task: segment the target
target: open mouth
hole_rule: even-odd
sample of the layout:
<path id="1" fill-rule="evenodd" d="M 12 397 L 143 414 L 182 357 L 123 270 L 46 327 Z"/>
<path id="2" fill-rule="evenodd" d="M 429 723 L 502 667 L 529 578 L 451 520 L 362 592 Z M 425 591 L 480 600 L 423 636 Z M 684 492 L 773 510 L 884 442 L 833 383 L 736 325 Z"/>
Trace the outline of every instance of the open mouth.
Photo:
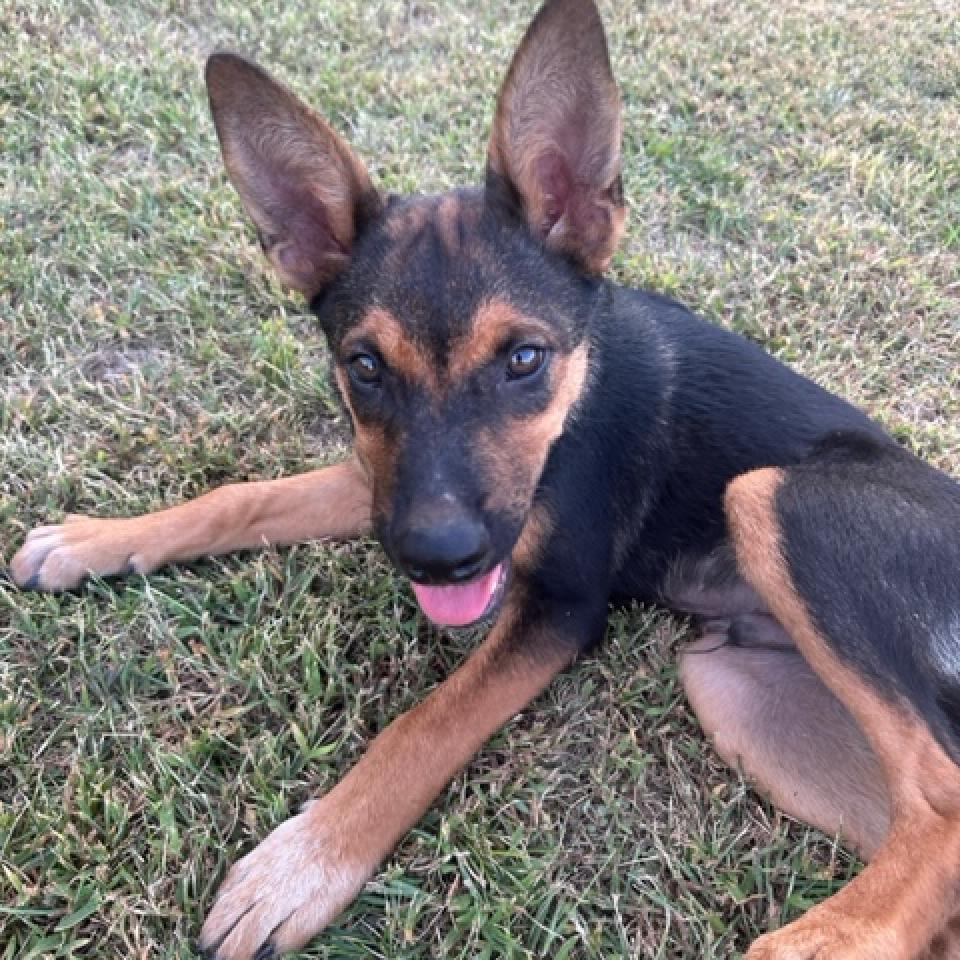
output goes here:
<path id="1" fill-rule="evenodd" d="M 508 561 L 502 561 L 488 572 L 470 581 L 460 584 L 434 586 L 412 582 L 413 591 L 424 614 L 438 626 L 463 627 L 483 619 L 497 607 L 503 595 L 508 575 Z"/>

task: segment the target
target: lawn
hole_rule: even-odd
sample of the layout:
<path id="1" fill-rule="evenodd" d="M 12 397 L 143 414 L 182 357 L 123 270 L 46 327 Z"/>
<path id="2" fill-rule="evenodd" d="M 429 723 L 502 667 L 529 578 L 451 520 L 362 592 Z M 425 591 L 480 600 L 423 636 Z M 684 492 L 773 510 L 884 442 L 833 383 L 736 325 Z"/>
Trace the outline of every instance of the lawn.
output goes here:
<path id="1" fill-rule="evenodd" d="M 0 6 L 0 558 L 8 561 L 30 527 L 70 512 L 125 516 L 171 504 L 228 480 L 277 477 L 336 460 L 346 447 L 326 373 L 324 345 L 302 304 L 273 283 L 223 172 L 200 78 L 204 55 L 221 46 L 250 53 L 317 106 L 352 142 L 385 189 L 435 191 L 480 178 L 495 89 L 535 4 L 486 0 L 273 0 L 247 2 L 55 0 Z M 466 655 L 471 640 L 430 629 L 373 542 L 264 551 L 116 582 L 94 582 L 64 597 L 22 593 L 0 578 L 0 958 L 185 958 L 224 869 L 315 791 L 330 788 L 389 719 L 419 700 Z M 913 450 L 960 476 L 960 27 L 953 1 L 741 0 L 602 2 L 626 109 L 624 157 L 631 226 L 613 274 L 680 298 L 868 409 Z M 782 817 L 719 763 L 699 733 L 676 680 L 675 650 L 689 628 L 659 612 L 640 608 L 615 613 L 604 649 L 566 674 L 490 743 L 448 789 L 346 913 L 302 955 L 317 958 L 731 958 L 754 937 L 838 888 L 859 865 L 830 839 Z"/>

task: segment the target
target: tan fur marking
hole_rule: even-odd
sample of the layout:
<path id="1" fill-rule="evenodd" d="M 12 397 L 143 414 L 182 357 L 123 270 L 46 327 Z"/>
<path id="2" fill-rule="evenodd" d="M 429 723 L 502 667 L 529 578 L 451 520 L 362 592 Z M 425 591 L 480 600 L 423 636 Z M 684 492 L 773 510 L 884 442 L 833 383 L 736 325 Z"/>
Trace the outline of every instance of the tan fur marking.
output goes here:
<path id="1" fill-rule="evenodd" d="M 421 200 L 408 203 L 401 212 L 392 214 L 387 222 L 386 229 L 389 237 L 396 244 L 401 244 L 401 249 L 405 251 L 408 246 L 402 242 L 411 240 L 423 230 L 430 218 L 430 209 L 427 203 Z"/>
<path id="2" fill-rule="evenodd" d="M 436 225 L 441 240 L 449 256 L 455 257 L 461 254 L 461 245 L 459 240 L 460 228 L 461 205 L 457 196 L 451 193 L 443 196 L 439 201 L 436 212 Z"/>
<path id="3" fill-rule="evenodd" d="M 436 393 L 439 388 L 437 372 L 432 362 L 409 337 L 403 326 L 393 313 L 381 307 L 373 307 L 350 333 L 342 348 L 348 353 L 353 343 L 369 342 L 375 345 L 389 368 L 402 376 L 410 383 L 419 384 Z"/>
<path id="4" fill-rule="evenodd" d="M 73 518 L 62 526 L 43 527 L 33 531 L 13 561 L 13 575 L 23 585 L 36 576 L 41 589 L 56 590 L 73 588 L 91 574 L 106 576 L 129 571 L 148 573 L 165 564 L 269 545 L 285 545 L 323 537 L 352 537 L 368 531 L 371 521 L 371 487 L 364 472 L 354 459 L 307 474 L 270 481 L 225 485 L 189 502 L 137 518 Z"/>
<path id="5" fill-rule="evenodd" d="M 515 600 L 511 597 L 489 636 L 469 659 L 422 703 L 392 722 L 373 742 L 364 756 L 335 788 L 275 831 L 228 875 L 202 933 L 204 945 L 216 941 L 224 930 L 228 936 L 226 957 L 247 957 L 276 929 L 275 945 L 285 950 L 298 947 L 325 926 L 346 905 L 407 830 L 416 823 L 441 790 L 494 732 L 524 707 L 573 659 L 574 650 L 548 638 L 526 637 L 521 644 L 515 634 Z M 268 885 L 272 895 L 262 896 Z"/>
<path id="6" fill-rule="evenodd" d="M 553 442 L 562 432 L 567 419 L 580 397 L 586 384 L 588 365 L 588 346 L 582 343 L 564 358 L 557 358 L 555 371 L 553 375 L 555 384 L 553 399 L 545 412 L 537 417 L 529 418 L 525 425 L 534 447 L 542 449 L 542 459 L 546 459 L 546 454 Z"/>
<path id="7" fill-rule="evenodd" d="M 505 301 L 495 298 L 480 305 L 470 322 L 466 335 L 453 345 L 448 362 L 448 376 L 453 383 L 461 382 L 472 372 L 490 361 L 501 348 L 512 339 L 530 338 L 535 341 L 552 342 L 553 334 L 549 326 L 523 314 Z"/>
<path id="8" fill-rule="evenodd" d="M 519 538 L 512 552 L 512 564 L 521 573 L 533 571 L 539 562 L 546 546 L 546 542 L 553 529 L 553 520 L 547 507 L 542 503 L 534 506 L 528 514 Z"/>
<path id="9" fill-rule="evenodd" d="M 845 958 L 913 960 L 948 921 L 954 909 L 960 859 L 960 771 L 906 704 L 898 707 L 881 699 L 855 671 L 839 660 L 816 628 L 794 587 L 782 555 L 774 498 L 784 476 L 781 470 L 765 468 L 735 479 L 727 489 L 726 509 L 739 563 L 746 578 L 757 589 L 817 674 L 854 716 L 882 765 L 892 802 L 893 825 L 887 838 L 867 868 L 843 890 L 782 931 L 762 937 L 748 953 L 749 960 L 773 960 L 790 950 L 819 950 L 843 944 Z"/>
<path id="10" fill-rule="evenodd" d="M 526 496 L 531 496 L 541 473 L 551 446 L 562 432 L 568 417 L 575 406 L 585 387 L 588 367 L 588 348 L 584 344 L 567 356 L 556 360 L 553 373 L 555 385 L 553 399 L 544 413 L 510 424 L 508 442 L 499 441 L 500 458 L 515 462 L 523 472 L 528 489 Z M 509 495 L 509 490 L 502 488 L 504 494 Z"/>
<path id="11" fill-rule="evenodd" d="M 404 270 L 413 249 L 417 246 L 428 227 L 432 225 L 449 258 L 463 261 L 476 258 L 480 248 L 471 242 L 483 213 L 483 205 L 475 198 L 468 200 L 461 194 L 454 192 L 437 197 L 418 198 L 408 202 L 398 211 L 392 212 L 386 222 L 386 231 L 392 242 L 386 254 L 386 268 L 393 270 Z"/>
<path id="12" fill-rule="evenodd" d="M 357 461 L 364 474 L 371 492 L 371 506 L 372 516 L 377 516 L 385 511 L 392 495 L 396 471 L 396 461 L 397 453 L 395 445 L 389 441 L 381 426 L 360 423 L 351 404 L 347 378 L 342 368 L 336 367 L 335 376 L 343 399 L 354 426 L 354 450 Z"/>
<path id="13" fill-rule="evenodd" d="M 528 508 L 551 446 L 561 433 L 568 418 L 584 390 L 588 369 L 588 347 L 581 345 L 568 355 L 559 355 L 554 358 L 550 374 L 553 393 L 552 401 L 544 412 L 534 416 L 508 420 L 503 435 L 488 429 L 479 431 L 476 444 L 480 457 L 479 462 L 484 464 L 492 479 L 490 486 L 492 493 L 487 503 L 488 509 L 524 511 Z"/>

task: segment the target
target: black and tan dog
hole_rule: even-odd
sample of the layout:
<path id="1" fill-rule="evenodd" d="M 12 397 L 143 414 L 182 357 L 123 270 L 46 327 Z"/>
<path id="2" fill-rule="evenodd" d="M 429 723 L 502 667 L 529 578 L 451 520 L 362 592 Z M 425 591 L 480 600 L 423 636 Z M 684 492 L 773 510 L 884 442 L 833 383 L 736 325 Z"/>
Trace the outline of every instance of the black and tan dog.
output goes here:
<path id="1" fill-rule="evenodd" d="M 960 486 L 903 451 L 866 417 L 741 339 L 699 320 L 675 302 L 600 280 L 623 230 L 619 104 L 600 21 L 591 0 L 549 0 L 527 31 L 498 98 L 484 187 L 435 197 L 382 196 L 346 144 L 324 121 L 252 63 L 225 53 L 210 58 L 206 81 L 226 166 L 278 275 L 307 296 L 328 339 L 337 384 L 355 432 L 355 458 L 301 477 L 224 487 L 185 505 L 133 519 L 88 519 L 33 531 L 13 562 L 18 583 L 47 590 L 73 587 L 88 573 L 150 572 L 162 564 L 260 545 L 375 532 L 431 619 L 450 626 L 491 620 L 487 640 L 422 704 L 393 722 L 336 788 L 280 827 L 230 872 L 202 932 L 203 948 L 218 959 L 265 958 L 305 943 L 347 904 L 453 775 L 498 727 L 603 635 L 610 600 L 640 597 L 701 618 L 703 635 L 683 657 L 683 675 L 691 702 L 723 755 L 744 768 L 787 812 L 847 837 L 871 862 L 841 893 L 751 947 L 750 960 L 900 960 L 946 953 L 960 870 Z"/>

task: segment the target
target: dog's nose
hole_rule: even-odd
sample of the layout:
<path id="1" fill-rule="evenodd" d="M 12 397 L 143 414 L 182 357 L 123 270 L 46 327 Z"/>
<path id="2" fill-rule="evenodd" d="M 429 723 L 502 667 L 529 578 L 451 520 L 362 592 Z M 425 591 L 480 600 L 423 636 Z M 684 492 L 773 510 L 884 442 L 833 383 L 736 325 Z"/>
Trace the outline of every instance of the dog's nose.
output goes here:
<path id="1" fill-rule="evenodd" d="M 466 516 L 440 520 L 427 525 L 409 526 L 395 541 L 397 558 L 410 577 L 418 583 L 460 583 L 471 579 L 483 572 L 490 559 L 491 541 L 486 527 L 477 520 Z"/>

